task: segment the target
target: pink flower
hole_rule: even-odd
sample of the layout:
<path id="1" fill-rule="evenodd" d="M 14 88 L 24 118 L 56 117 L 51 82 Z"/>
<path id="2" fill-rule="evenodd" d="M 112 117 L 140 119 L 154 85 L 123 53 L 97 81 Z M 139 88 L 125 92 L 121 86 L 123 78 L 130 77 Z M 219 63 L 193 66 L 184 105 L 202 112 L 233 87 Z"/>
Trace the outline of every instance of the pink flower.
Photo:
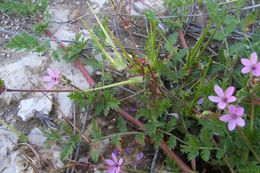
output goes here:
<path id="1" fill-rule="evenodd" d="M 260 62 L 256 62 L 258 61 L 258 57 L 256 53 L 257 52 L 253 52 L 250 56 L 250 59 L 244 59 L 246 58 L 241 59 L 241 62 L 244 66 L 241 71 L 243 73 L 247 73 L 251 72 L 254 76 L 260 76 Z"/>
<path id="2" fill-rule="evenodd" d="M 48 67 L 47 71 L 49 75 L 47 76 L 43 76 L 43 81 L 47 82 L 48 84 L 46 88 L 48 89 L 52 89 L 51 88 L 59 83 L 60 72 L 59 72 L 56 70 L 49 68 Z"/>
<path id="3" fill-rule="evenodd" d="M 233 105 L 230 105 L 228 109 L 229 114 L 226 114 L 220 117 L 220 119 L 221 121 L 228 122 L 228 129 L 231 131 L 235 129 L 237 125 L 241 127 L 244 127 L 245 126 L 245 122 L 243 118 L 242 117 L 244 113 L 244 108 L 242 107 L 237 107 Z"/>
<path id="4" fill-rule="evenodd" d="M 221 88 L 217 85 L 215 85 L 214 88 L 215 91 L 218 96 L 209 96 L 208 98 L 213 102 L 218 103 L 218 107 L 221 109 L 224 109 L 227 105 L 229 103 L 236 101 L 237 98 L 234 96 L 232 96 L 234 92 L 235 88 L 233 86 L 226 88 L 228 89 L 224 92 L 222 88 Z"/>
<path id="5" fill-rule="evenodd" d="M 108 173 L 119 173 L 121 169 L 121 166 L 123 162 L 123 160 L 121 157 L 118 161 L 115 154 L 113 152 L 112 154 L 112 160 L 108 159 L 104 161 L 109 165 L 109 166 L 107 170 Z"/>

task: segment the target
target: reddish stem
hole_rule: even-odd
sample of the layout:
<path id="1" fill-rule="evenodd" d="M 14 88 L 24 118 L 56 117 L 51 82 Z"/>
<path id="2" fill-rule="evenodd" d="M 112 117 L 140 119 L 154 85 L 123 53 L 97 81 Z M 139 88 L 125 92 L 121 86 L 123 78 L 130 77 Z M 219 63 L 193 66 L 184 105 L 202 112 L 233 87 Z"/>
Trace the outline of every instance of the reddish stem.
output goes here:
<path id="1" fill-rule="evenodd" d="M 161 140 L 160 146 L 161 148 L 164 152 L 169 158 L 173 159 L 183 172 L 192 173 L 193 173 L 192 169 L 187 165 L 179 158 L 175 152 L 170 149 L 164 140 Z M 146 130 L 144 124 L 140 122 L 140 121 L 136 119 L 131 115 L 127 113 L 127 112 L 120 108 L 120 109 L 117 110 L 118 113 L 127 120 L 132 123 L 139 128 L 144 131 Z M 89 82 L 89 78 L 90 80 L 91 78 L 94 84 L 94 81 L 88 74 L 87 70 L 84 67 L 81 63 L 79 60 L 77 63 L 82 65 L 81 67 L 82 67 L 80 71 L 84 71 L 83 74 L 86 79 L 90 84 L 92 82 Z M 46 31 L 47 35 L 48 35 L 53 38 L 55 38 L 51 32 L 50 31 Z M 64 49 L 65 49 L 65 46 L 60 42 L 58 42 L 59 45 Z"/>
<path id="2" fill-rule="evenodd" d="M 182 31 L 179 31 L 179 34 L 178 32 L 180 40 L 183 48 L 187 48 L 188 47 L 183 33 Z"/>
<path id="3" fill-rule="evenodd" d="M 55 39 L 57 43 L 62 49 L 66 50 L 66 46 L 63 44 L 61 44 L 63 43 L 57 40 L 60 40 L 56 37 L 55 37 L 53 33 L 48 30 L 46 30 L 44 31 L 46 35 L 47 35 L 51 38 Z"/>
<path id="4" fill-rule="evenodd" d="M 75 65 L 80 71 L 86 79 L 88 83 L 89 83 L 91 87 L 94 87 L 95 83 L 95 82 L 90 76 L 88 72 L 85 68 L 83 64 L 81 63 L 79 59 L 78 59 L 74 62 L 75 64 Z"/>
<path id="5" fill-rule="evenodd" d="M 34 89 L 6 89 L 6 92 L 75 92 L 79 90 L 66 89 L 68 90 L 52 90 L 44 89 L 40 90 Z"/>
<path id="6" fill-rule="evenodd" d="M 188 165 L 185 164 L 178 156 L 175 152 L 170 149 L 164 140 L 161 140 L 160 145 L 160 147 L 165 154 L 170 158 L 176 162 L 176 163 L 181 169 L 184 172 L 192 173 L 193 172 Z M 117 112 L 120 114 L 127 120 L 141 129 L 141 130 L 146 131 L 144 124 L 139 121 L 122 109 L 118 109 Z"/>

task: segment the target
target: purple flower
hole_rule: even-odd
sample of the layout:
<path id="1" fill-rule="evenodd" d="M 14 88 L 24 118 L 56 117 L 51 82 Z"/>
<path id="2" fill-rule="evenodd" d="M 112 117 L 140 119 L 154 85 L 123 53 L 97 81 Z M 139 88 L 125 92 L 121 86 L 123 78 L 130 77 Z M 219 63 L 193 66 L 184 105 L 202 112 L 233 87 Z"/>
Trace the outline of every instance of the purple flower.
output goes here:
<path id="1" fill-rule="evenodd" d="M 258 61 L 258 57 L 256 53 L 257 52 L 253 52 L 250 56 L 250 59 L 244 59 L 246 58 L 241 59 L 241 62 L 244 66 L 241 71 L 243 73 L 247 73 L 251 72 L 254 76 L 260 76 L 260 62 L 256 62 Z"/>
<path id="2" fill-rule="evenodd" d="M 128 147 L 126 149 L 125 147 L 125 152 L 128 156 L 130 154 L 132 150 Z"/>
<path id="3" fill-rule="evenodd" d="M 237 125 L 241 127 L 244 127 L 245 126 L 245 122 L 243 118 L 242 119 L 244 112 L 244 108 L 242 107 L 237 107 L 233 105 L 230 105 L 228 109 L 228 111 L 229 113 L 222 116 L 220 118 L 221 121 L 228 122 L 228 129 L 231 131 L 235 129 Z"/>
<path id="4" fill-rule="evenodd" d="M 203 104 L 204 100 L 203 96 L 202 98 L 200 98 L 197 102 L 198 106 L 199 105 Z"/>
<path id="5" fill-rule="evenodd" d="M 47 76 L 43 76 L 43 81 L 47 82 L 49 84 L 45 87 L 48 89 L 52 89 L 51 88 L 59 83 L 60 72 L 59 72 L 56 70 L 49 68 L 48 67 L 47 71 L 49 75 Z"/>
<path id="6" fill-rule="evenodd" d="M 144 156 L 143 152 L 141 152 L 137 154 L 135 158 L 137 160 L 135 161 L 139 161 L 142 160 Z"/>
<path id="7" fill-rule="evenodd" d="M 112 160 L 108 159 L 104 161 L 109 165 L 109 166 L 107 170 L 107 173 L 119 173 L 121 169 L 121 166 L 123 162 L 123 160 L 121 157 L 118 161 L 116 156 L 113 152 L 112 154 Z"/>
<path id="8" fill-rule="evenodd" d="M 233 86 L 226 88 L 228 89 L 224 92 L 222 88 L 221 88 L 217 85 L 215 85 L 214 88 L 215 91 L 218 96 L 209 96 L 208 98 L 213 102 L 218 103 L 218 107 L 221 109 L 224 109 L 227 105 L 229 103 L 236 101 L 237 98 L 234 96 L 232 96 L 234 92 L 235 88 Z"/>
<path id="9" fill-rule="evenodd" d="M 117 148 L 114 148 L 113 152 L 117 157 L 119 154 L 119 152 Z"/>

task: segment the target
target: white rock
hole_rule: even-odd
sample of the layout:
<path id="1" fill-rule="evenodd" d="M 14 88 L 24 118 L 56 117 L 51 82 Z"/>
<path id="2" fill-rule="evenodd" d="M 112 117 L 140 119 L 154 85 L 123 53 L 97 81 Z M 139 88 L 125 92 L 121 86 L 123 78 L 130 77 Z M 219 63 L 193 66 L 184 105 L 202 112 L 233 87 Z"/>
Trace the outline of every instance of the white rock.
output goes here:
<path id="1" fill-rule="evenodd" d="M 66 26 L 65 26 L 63 27 L 62 27 L 56 31 L 54 35 L 57 39 L 62 40 L 64 40 L 73 41 L 73 40 L 75 37 L 75 33 L 71 31 L 68 30 L 70 29 Z M 69 45 L 69 42 L 63 42 L 64 45 L 67 46 Z"/>
<path id="2" fill-rule="evenodd" d="M 57 168 L 59 168 L 63 167 L 64 163 L 60 160 L 60 153 L 62 152 L 53 150 L 52 155 L 53 160 L 54 164 Z"/>
<path id="3" fill-rule="evenodd" d="M 44 145 L 44 143 L 46 139 L 46 137 L 44 136 L 39 128 L 34 128 L 28 136 L 28 140 L 33 144 L 38 146 L 39 147 L 43 147 Z"/>
<path id="4" fill-rule="evenodd" d="M 0 147 L 1 145 L 0 150 L 0 160 L 3 160 L 15 147 L 18 141 L 18 137 L 13 133 L 5 129 L 0 129 Z M 1 167 L 1 161 L 0 163 L 0 169 Z M 3 127 L 2 125 L 1 128 Z"/>
<path id="5" fill-rule="evenodd" d="M 148 5 L 157 11 L 158 13 L 162 14 L 166 12 L 166 9 L 163 4 L 163 1 L 153 0 L 143 0 L 143 2 L 139 1 L 134 2 L 133 5 L 133 10 L 131 10 L 131 14 L 133 15 L 138 14 L 142 14 L 146 11 L 144 10 L 148 10 L 151 9 L 147 6 Z M 148 4 L 146 5 L 144 4 Z"/>
<path id="6" fill-rule="evenodd" d="M 103 8 L 103 7 L 107 1 L 108 0 L 91 0 L 91 2 L 97 4 L 98 6 L 98 8 Z"/>
<path id="7" fill-rule="evenodd" d="M 0 68 L 0 78 L 4 80 L 5 82 L 6 87 L 12 89 L 30 89 L 34 86 L 33 85 L 32 83 L 36 84 L 39 83 L 39 75 L 41 67 L 46 63 L 47 59 L 46 57 L 42 57 L 34 54 L 31 54 L 26 57 L 23 57 L 18 61 Z M 5 92 L 1 95 L 0 96 L 0 100 L 1 100 L 5 101 L 8 105 L 16 96 L 16 98 L 20 99 L 25 93 L 23 93 L 19 92 L 15 93 L 15 97 L 11 92 Z"/>
<path id="8" fill-rule="evenodd" d="M 17 114 L 19 116 L 24 120 L 22 121 L 26 121 L 33 117 L 35 113 L 35 111 L 41 112 L 45 114 L 49 114 L 52 108 L 52 103 L 46 96 L 42 95 L 43 96 L 39 96 L 24 100 L 23 99 L 20 103 L 20 109 Z M 48 94 L 48 95 L 51 100 L 53 99 L 52 95 Z"/>
<path id="9" fill-rule="evenodd" d="M 0 167 L 0 172 L 3 173 L 34 173 L 34 171 L 32 167 L 22 158 L 23 155 L 18 151 L 14 151 L 16 152 L 13 152 L 7 157 L 5 159 L 1 160 Z"/>
<path id="10" fill-rule="evenodd" d="M 68 20 L 70 12 L 70 10 L 68 9 L 63 8 L 65 7 L 59 7 L 61 8 L 54 7 L 56 8 L 49 8 L 49 12 L 51 16 L 54 21 L 63 22 L 69 21 Z M 61 24 L 56 24 L 59 25 Z M 52 24 L 51 25 L 52 27 Z"/>
<path id="11" fill-rule="evenodd" d="M 5 129 L 0 129 L 0 172 L 3 173 L 22 173 L 20 172 L 27 173 L 33 173 L 33 172 L 32 168 L 28 167 L 29 166 L 25 164 L 19 153 L 19 151 L 14 151 L 15 148 L 16 150 L 16 146 L 18 141 L 18 137 L 14 133 L 9 131 Z"/>
<path id="12" fill-rule="evenodd" d="M 59 108 L 62 112 L 62 114 L 60 113 L 58 118 L 63 118 L 61 117 L 65 116 L 71 119 L 73 116 L 73 103 L 68 97 L 68 93 L 59 93 L 57 99 L 59 107 Z"/>

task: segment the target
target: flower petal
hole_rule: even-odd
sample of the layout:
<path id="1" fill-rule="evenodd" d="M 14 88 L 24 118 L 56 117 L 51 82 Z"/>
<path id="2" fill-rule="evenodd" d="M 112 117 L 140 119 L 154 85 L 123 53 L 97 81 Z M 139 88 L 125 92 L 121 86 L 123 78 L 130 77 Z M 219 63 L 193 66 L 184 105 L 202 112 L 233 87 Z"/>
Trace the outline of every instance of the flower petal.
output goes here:
<path id="1" fill-rule="evenodd" d="M 53 68 L 53 72 L 56 78 L 58 78 L 60 74 L 61 73 L 57 70 L 54 70 Z"/>
<path id="2" fill-rule="evenodd" d="M 138 162 L 139 161 L 142 160 L 144 156 L 143 152 L 141 152 L 137 154 L 135 158 Z"/>
<path id="3" fill-rule="evenodd" d="M 236 122 L 236 124 L 240 126 L 240 127 L 244 127 L 245 125 L 245 120 L 243 118 L 239 117 L 237 117 Z"/>
<path id="4" fill-rule="evenodd" d="M 107 159 L 105 161 L 109 166 L 113 166 L 115 164 L 113 160 Z"/>
<path id="5" fill-rule="evenodd" d="M 236 121 L 234 120 L 230 121 L 229 121 L 228 125 L 228 129 L 231 131 L 233 131 L 235 129 L 236 125 Z"/>
<path id="6" fill-rule="evenodd" d="M 118 161 L 118 165 L 121 165 L 123 163 L 123 159 L 122 158 Z"/>
<path id="7" fill-rule="evenodd" d="M 119 167 L 118 166 L 115 170 L 115 173 L 119 173 L 121 168 Z"/>
<path id="8" fill-rule="evenodd" d="M 232 96 L 228 98 L 227 101 L 229 103 L 236 101 L 238 99 L 234 96 Z"/>
<path id="9" fill-rule="evenodd" d="M 224 109 L 226 107 L 226 103 L 221 101 L 221 102 L 218 103 L 218 107 L 221 109 Z"/>
<path id="10" fill-rule="evenodd" d="M 224 122 L 230 122 L 228 121 L 232 120 L 232 116 L 231 116 L 228 114 L 221 116 L 219 119 Z"/>
<path id="11" fill-rule="evenodd" d="M 232 105 L 231 104 L 228 108 L 229 113 L 232 114 L 236 114 L 238 112 L 236 112 L 237 110 L 236 106 Z"/>
<path id="12" fill-rule="evenodd" d="M 260 76 L 260 63 L 258 63 L 255 65 L 255 69 L 252 71 L 253 75 L 257 77 Z"/>
<path id="13" fill-rule="evenodd" d="M 258 59 L 256 52 L 253 52 L 250 56 L 250 60 L 252 64 L 256 64 Z"/>
<path id="14" fill-rule="evenodd" d="M 54 85 L 58 85 L 59 84 L 59 80 L 53 80 L 52 83 L 53 81 Z"/>
<path id="15" fill-rule="evenodd" d="M 210 101 L 211 100 L 213 102 L 217 103 L 221 101 L 221 98 L 216 96 L 210 96 L 208 97 Z"/>
<path id="16" fill-rule="evenodd" d="M 216 86 L 215 84 L 214 89 L 218 96 L 223 97 L 224 96 L 224 92 L 223 92 L 222 88 L 217 85 Z"/>
<path id="17" fill-rule="evenodd" d="M 109 167 L 107 172 L 110 173 L 115 173 L 116 169 L 116 167 L 114 165 L 113 167 Z"/>
<path id="18" fill-rule="evenodd" d="M 235 112 L 237 112 L 235 114 L 239 116 L 243 116 L 244 112 L 244 108 L 242 107 L 237 107 Z"/>
<path id="19" fill-rule="evenodd" d="M 233 95 L 235 88 L 236 87 L 231 86 L 230 87 L 229 86 L 225 92 L 225 96 L 227 97 L 231 97 Z"/>
<path id="20" fill-rule="evenodd" d="M 43 78 L 43 81 L 46 81 L 47 82 L 52 80 L 52 77 L 50 76 L 43 76 L 42 80 Z"/>
<path id="21" fill-rule="evenodd" d="M 244 67 L 241 69 L 241 73 L 249 73 L 251 71 L 251 67 Z"/>
<path id="22" fill-rule="evenodd" d="M 46 87 L 46 89 L 51 89 L 55 84 L 51 81 L 50 81 Z"/>
<path id="23" fill-rule="evenodd" d="M 55 75 L 55 73 L 53 69 L 49 68 L 48 67 L 47 71 L 50 76 L 54 77 Z"/>
<path id="24" fill-rule="evenodd" d="M 118 161 L 116 156 L 113 152 L 112 154 L 112 158 L 115 163 L 119 162 Z"/>
<path id="25" fill-rule="evenodd" d="M 242 60 L 241 58 L 241 63 L 246 67 L 250 67 L 252 64 L 250 60 L 243 58 Z"/>

